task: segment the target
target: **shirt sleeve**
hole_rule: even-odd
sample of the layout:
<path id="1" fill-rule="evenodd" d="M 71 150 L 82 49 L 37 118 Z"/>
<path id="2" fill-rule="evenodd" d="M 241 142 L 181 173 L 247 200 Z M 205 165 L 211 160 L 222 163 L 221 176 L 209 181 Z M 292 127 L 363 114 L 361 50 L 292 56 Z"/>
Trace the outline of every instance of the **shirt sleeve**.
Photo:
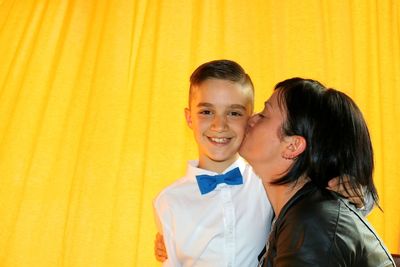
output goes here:
<path id="1" fill-rule="evenodd" d="M 364 217 L 368 215 L 372 210 L 374 206 L 374 200 L 372 196 L 371 192 L 367 192 L 367 194 L 365 194 L 364 200 L 365 204 L 364 207 L 363 207 L 359 209 L 362 214 Z"/>
<path id="2" fill-rule="evenodd" d="M 178 267 L 182 266 L 178 260 L 176 248 L 175 236 L 172 230 L 171 225 L 173 225 L 173 215 L 167 202 L 162 200 L 158 197 L 153 201 L 154 214 L 156 225 L 158 230 L 163 236 L 164 242 L 166 249 L 168 258 L 163 263 L 162 267 Z"/>

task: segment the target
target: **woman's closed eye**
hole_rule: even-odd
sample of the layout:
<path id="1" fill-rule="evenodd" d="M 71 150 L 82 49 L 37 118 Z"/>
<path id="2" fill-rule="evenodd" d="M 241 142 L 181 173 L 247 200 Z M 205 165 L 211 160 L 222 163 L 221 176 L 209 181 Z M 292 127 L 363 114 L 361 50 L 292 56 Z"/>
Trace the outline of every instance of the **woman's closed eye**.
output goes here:
<path id="1" fill-rule="evenodd" d="M 257 116 L 258 114 L 259 118 L 264 119 L 262 118 L 267 118 L 268 116 L 267 115 L 262 113 L 258 113 Z"/>

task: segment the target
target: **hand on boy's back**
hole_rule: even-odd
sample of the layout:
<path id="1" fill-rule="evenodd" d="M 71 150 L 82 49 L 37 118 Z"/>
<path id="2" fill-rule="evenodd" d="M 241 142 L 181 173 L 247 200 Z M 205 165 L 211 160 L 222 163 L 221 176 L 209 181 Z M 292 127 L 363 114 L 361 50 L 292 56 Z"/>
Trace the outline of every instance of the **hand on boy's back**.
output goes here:
<path id="1" fill-rule="evenodd" d="M 349 202 L 353 203 L 358 209 L 363 208 L 363 199 L 357 196 L 353 191 L 349 183 L 349 177 L 344 177 L 342 182 L 340 182 L 339 178 L 335 177 L 328 182 L 328 186 L 327 189 L 333 191 L 334 191 L 340 194 L 349 200 Z M 355 194 L 353 196 L 352 192 L 353 193 Z"/>
<path id="2" fill-rule="evenodd" d="M 168 258 L 164 242 L 163 237 L 164 236 L 159 233 L 157 233 L 155 238 L 154 245 L 154 250 L 155 256 L 158 261 L 163 262 Z"/>

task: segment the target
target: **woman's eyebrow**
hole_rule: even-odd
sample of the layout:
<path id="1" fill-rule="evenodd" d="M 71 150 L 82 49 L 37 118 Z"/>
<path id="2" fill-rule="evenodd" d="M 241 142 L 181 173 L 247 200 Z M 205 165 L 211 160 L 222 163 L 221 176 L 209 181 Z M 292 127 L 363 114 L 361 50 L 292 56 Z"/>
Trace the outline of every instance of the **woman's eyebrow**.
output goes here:
<path id="1" fill-rule="evenodd" d="M 271 103 L 269 102 L 271 101 L 266 101 L 265 103 L 264 101 L 264 106 L 266 107 L 270 107 L 268 108 L 273 109 L 273 107 Z"/>

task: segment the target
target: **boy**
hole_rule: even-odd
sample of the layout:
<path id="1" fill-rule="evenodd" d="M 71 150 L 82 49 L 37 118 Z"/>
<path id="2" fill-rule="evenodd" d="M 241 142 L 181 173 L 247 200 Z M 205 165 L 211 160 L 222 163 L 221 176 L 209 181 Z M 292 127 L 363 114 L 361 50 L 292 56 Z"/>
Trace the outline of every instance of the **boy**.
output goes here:
<path id="1" fill-rule="evenodd" d="M 192 129 L 198 146 L 199 160 L 189 162 L 186 175 L 162 191 L 154 201 L 154 207 L 159 231 L 163 234 L 168 256 L 163 266 L 257 266 L 257 257 L 264 247 L 273 213 L 262 184 L 247 164 L 239 156 L 237 152 L 243 139 L 248 119 L 253 114 L 254 92 L 252 81 L 241 66 L 235 62 L 227 60 L 216 60 L 204 64 L 198 67 L 190 77 L 189 107 L 185 109 L 185 115 L 188 126 Z M 227 174 L 227 177 L 212 177 L 218 174 Z M 207 179 L 215 179 L 214 184 L 211 180 L 207 185 Z M 202 186 L 205 179 L 206 187 Z"/>
<path id="2" fill-rule="evenodd" d="M 188 126 L 192 129 L 198 147 L 199 161 L 189 161 L 186 175 L 162 191 L 153 202 L 158 230 L 163 235 L 168 257 L 162 266 L 256 266 L 258 262 L 257 258 L 264 247 L 271 224 L 273 212 L 260 179 L 254 173 L 251 167 L 240 158 L 237 152 L 243 139 L 248 119 L 253 114 L 254 90 L 252 82 L 241 66 L 235 62 L 227 60 L 216 60 L 201 65 L 193 73 L 190 78 L 189 107 L 185 109 L 185 115 Z M 337 186 L 336 191 L 347 194 L 342 185 L 337 185 L 334 180 L 330 184 L 332 189 Z M 157 243 L 163 242 L 158 238 Z"/>

